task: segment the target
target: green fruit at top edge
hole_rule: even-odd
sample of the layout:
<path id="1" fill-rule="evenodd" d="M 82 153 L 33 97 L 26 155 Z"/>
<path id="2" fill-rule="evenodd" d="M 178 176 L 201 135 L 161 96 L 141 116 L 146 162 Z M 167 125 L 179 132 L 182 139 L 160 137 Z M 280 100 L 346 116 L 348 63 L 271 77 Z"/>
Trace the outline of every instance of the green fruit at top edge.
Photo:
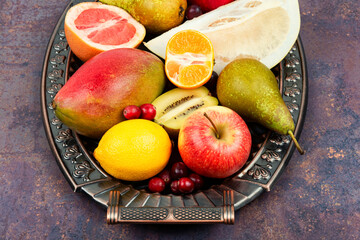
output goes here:
<path id="1" fill-rule="evenodd" d="M 259 61 L 252 59 L 237 59 L 226 66 L 219 76 L 217 84 L 217 95 L 221 104 L 230 108 L 237 112 L 241 116 L 248 120 L 261 124 L 269 129 L 284 135 L 288 134 L 289 130 L 292 132 L 294 131 L 294 123 L 291 115 L 280 93 L 276 79 L 272 71 Z"/>
<path id="2" fill-rule="evenodd" d="M 100 2 L 111 5 L 114 5 L 124 9 L 138 21 L 145 26 L 147 32 L 152 33 L 161 33 L 179 25 L 183 22 L 187 5 L 187 1 L 185 0 L 124 0 L 100 0 Z"/>

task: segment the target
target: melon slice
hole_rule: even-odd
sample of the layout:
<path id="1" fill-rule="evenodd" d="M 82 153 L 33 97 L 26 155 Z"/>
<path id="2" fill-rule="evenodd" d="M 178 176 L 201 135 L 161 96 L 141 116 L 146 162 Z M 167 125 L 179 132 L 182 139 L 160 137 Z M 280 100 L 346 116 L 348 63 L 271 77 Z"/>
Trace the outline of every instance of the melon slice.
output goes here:
<path id="1" fill-rule="evenodd" d="M 214 70 L 219 74 L 225 66 L 233 60 L 238 58 L 249 57 L 259 60 L 268 67 L 271 68 L 280 62 L 287 54 L 297 39 L 300 29 L 300 16 L 298 0 L 237 0 L 191 20 L 185 22 L 181 25 L 168 31 L 144 44 L 150 51 L 165 59 L 166 45 L 170 38 L 176 33 L 183 30 L 192 29 L 202 32 L 211 40 L 214 48 L 215 61 Z"/>

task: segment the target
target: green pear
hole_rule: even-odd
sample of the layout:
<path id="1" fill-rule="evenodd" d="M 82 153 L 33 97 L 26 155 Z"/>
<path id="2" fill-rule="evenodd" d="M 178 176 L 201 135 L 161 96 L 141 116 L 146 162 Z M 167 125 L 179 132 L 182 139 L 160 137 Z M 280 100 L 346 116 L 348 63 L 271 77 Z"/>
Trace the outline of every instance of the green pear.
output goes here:
<path id="1" fill-rule="evenodd" d="M 148 32 L 158 34 L 166 31 L 174 27 L 179 25 L 183 22 L 187 5 L 187 1 L 185 0 L 124 0 L 100 0 L 100 2 L 111 5 L 117 6 L 127 11 L 133 17 L 142 24 L 143 24 Z"/>
<path id="2" fill-rule="evenodd" d="M 224 69 L 219 76 L 217 84 L 217 95 L 219 100 L 222 105 L 231 108 L 246 120 L 256 122 L 277 133 L 285 135 L 289 134 L 293 139 L 296 146 L 302 155 L 303 151 L 297 142 L 293 134 L 294 128 L 294 123 L 291 114 L 281 96 L 278 86 L 277 80 L 271 70 L 259 61 L 254 59 L 237 59 L 228 64 Z"/>

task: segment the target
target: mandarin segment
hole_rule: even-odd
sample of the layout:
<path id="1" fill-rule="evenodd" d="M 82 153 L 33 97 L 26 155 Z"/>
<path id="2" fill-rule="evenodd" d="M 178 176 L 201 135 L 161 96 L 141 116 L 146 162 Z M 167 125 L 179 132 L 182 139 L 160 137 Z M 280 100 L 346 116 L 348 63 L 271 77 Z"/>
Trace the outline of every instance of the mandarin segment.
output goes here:
<path id="1" fill-rule="evenodd" d="M 212 50 L 212 47 L 211 42 L 209 45 L 210 40 L 203 35 L 198 32 L 192 31 L 182 31 L 184 32 L 179 32 L 179 33 L 176 38 L 175 37 L 169 46 L 169 51 L 170 51 L 174 54 L 184 54 L 188 52 L 206 55 L 211 54 Z"/>
<path id="2" fill-rule="evenodd" d="M 178 80 L 181 84 L 191 86 L 197 84 L 198 82 L 203 80 L 203 79 L 208 77 L 210 70 L 209 72 L 209 67 L 202 65 L 190 65 L 182 68 L 178 77 Z"/>
<path id="3" fill-rule="evenodd" d="M 168 74 L 170 78 L 176 78 L 179 72 L 180 68 L 181 65 L 176 61 L 169 61 L 168 63 L 167 61 L 167 65 L 166 69 Z"/>

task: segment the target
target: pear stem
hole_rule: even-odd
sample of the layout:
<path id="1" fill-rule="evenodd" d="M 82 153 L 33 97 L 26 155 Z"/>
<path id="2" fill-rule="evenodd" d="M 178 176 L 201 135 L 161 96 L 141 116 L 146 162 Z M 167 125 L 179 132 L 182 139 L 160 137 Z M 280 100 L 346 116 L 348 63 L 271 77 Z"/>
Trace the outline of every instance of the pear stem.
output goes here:
<path id="1" fill-rule="evenodd" d="M 302 155 L 304 154 L 304 151 L 299 144 L 296 139 L 292 131 L 290 130 L 288 130 L 288 133 L 292 139 L 299 153 Z"/>
<path id="2" fill-rule="evenodd" d="M 215 133 L 217 139 L 221 138 L 220 137 L 219 133 L 214 123 L 211 119 L 207 114 L 205 111 L 204 115 L 210 122 L 214 129 Z"/>

